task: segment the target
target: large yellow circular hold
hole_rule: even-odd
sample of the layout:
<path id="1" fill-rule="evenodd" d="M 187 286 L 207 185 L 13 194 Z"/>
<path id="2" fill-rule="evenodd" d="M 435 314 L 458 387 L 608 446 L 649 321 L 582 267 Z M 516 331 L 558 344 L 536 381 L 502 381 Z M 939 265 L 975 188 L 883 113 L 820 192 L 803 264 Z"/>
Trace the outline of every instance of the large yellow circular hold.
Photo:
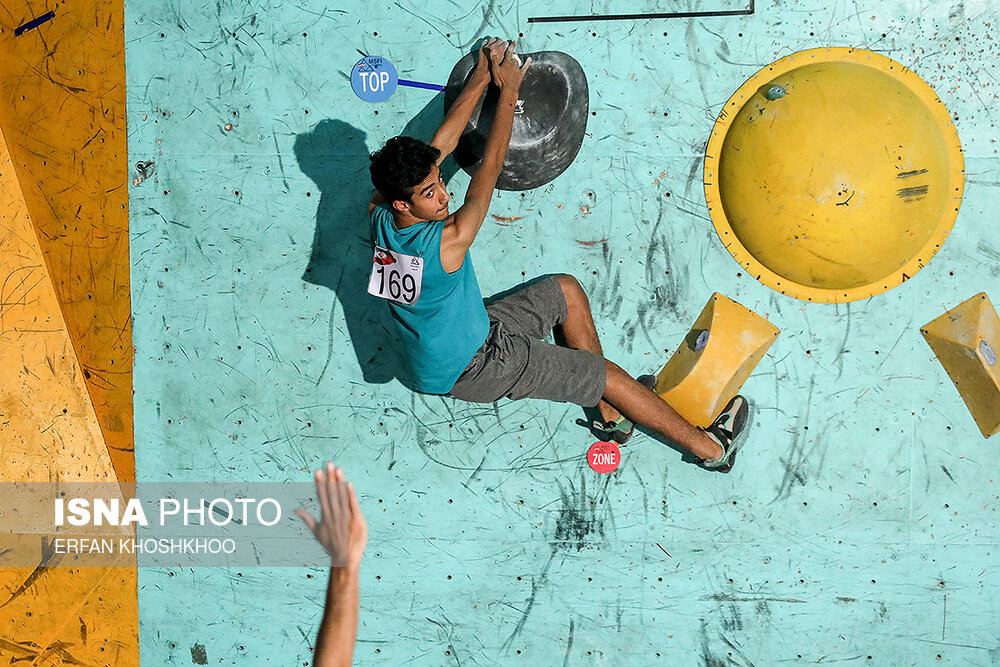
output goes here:
<path id="1" fill-rule="evenodd" d="M 809 301 L 842 302 L 869 297 L 901 284 L 926 264 L 944 242 L 958 214 L 964 183 L 964 162 L 956 129 L 943 103 L 919 76 L 889 58 L 868 51 L 845 48 L 820 48 L 796 53 L 765 67 L 743 84 L 726 104 L 714 126 L 705 157 L 705 191 L 711 217 L 721 240 L 736 260 L 763 283 L 784 294 Z"/>

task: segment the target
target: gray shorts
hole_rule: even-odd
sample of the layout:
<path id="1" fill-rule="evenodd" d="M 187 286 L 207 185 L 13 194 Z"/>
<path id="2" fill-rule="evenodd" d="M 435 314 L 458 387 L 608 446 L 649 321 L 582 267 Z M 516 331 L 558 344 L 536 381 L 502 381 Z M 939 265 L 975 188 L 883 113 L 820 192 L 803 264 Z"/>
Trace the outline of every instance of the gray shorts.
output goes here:
<path id="1" fill-rule="evenodd" d="M 566 300 L 556 277 L 548 277 L 490 303 L 486 308 L 490 321 L 490 330 L 485 342 L 475 355 L 450 392 L 451 396 L 466 401 L 482 403 L 494 402 L 504 397 L 514 400 L 532 398 L 574 403 L 584 407 L 596 406 L 604 393 L 606 382 L 606 367 L 604 358 L 589 351 L 566 348 L 543 341 L 557 324 L 562 324 L 567 316 Z"/>

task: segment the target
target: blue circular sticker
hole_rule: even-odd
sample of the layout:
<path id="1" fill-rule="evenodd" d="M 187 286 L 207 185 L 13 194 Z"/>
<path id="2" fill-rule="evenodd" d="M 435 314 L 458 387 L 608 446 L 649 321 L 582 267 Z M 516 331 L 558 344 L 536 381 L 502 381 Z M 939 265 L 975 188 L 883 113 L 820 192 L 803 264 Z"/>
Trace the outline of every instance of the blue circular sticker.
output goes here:
<path id="1" fill-rule="evenodd" d="M 393 65 L 387 59 L 377 56 L 368 56 L 358 61 L 353 67 L 351 75 L 351 84 L 355 93 L 362 99 L 369 102 L 382 102 L 388 99 L 394 92 L 398 83 L 398 75 Z"/>

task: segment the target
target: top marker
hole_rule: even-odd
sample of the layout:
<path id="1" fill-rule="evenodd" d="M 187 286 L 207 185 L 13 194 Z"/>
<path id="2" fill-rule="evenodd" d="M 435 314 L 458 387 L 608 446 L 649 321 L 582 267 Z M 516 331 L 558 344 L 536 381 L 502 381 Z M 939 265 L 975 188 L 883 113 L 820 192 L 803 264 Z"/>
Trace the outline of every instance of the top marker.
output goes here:
<path id="1" fill-rule="evenodd" d="M 398 82 L 398 76 L 394 66 L 385 58 L 378 56 L 368 56 L 358 61 L 353 67 L 351 75 L 351 86 L 355 93 L 363 100 L 370 102 L 384 102 L 395 92 Z"/>

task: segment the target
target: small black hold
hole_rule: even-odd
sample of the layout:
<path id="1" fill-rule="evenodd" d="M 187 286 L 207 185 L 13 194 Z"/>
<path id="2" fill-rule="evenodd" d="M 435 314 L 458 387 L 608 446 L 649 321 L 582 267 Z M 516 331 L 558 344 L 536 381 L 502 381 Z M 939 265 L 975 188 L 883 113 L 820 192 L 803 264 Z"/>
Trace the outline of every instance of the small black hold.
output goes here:
<path id="1" fill-rule="evenodd" d="M 206 648 L 204 645 L 198 644 L 196 643 L 191 649 L 192 663 L 200 665 L 207 665 L 208 663 Z"/>

